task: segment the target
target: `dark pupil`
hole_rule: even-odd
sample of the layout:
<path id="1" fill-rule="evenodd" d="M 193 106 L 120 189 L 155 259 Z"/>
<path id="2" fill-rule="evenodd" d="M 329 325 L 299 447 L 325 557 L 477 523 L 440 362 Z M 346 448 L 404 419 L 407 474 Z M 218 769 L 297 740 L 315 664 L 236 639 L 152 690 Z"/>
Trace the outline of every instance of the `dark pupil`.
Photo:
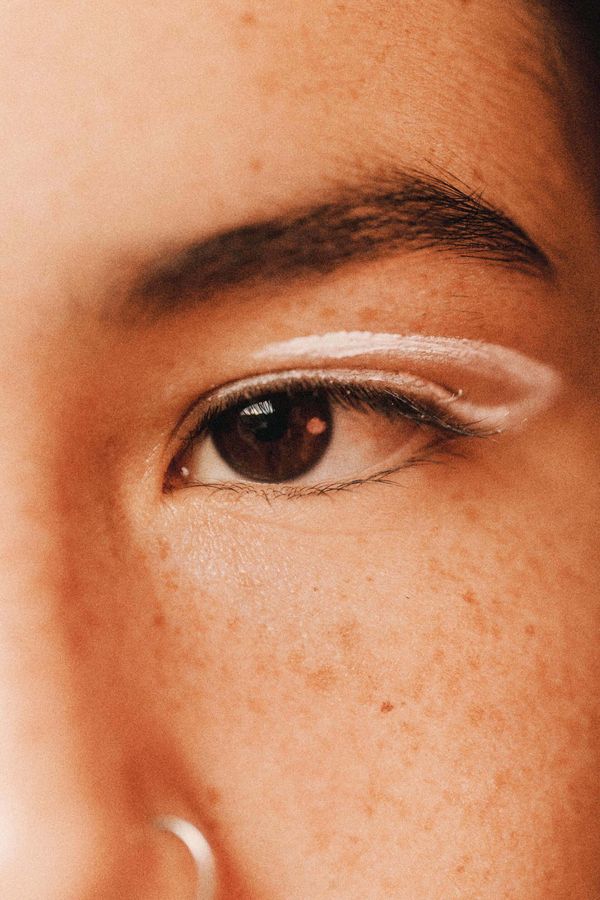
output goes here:
<path id="1" fill-rule="evenodd" d="M 227 464 L 247 480 L 267 482 L 282 482 L 292 480 L 309 471 L 319 462 L 329 444 L 332 426 L 330 404 L 323 391 L 315 390 L 289 395 L 285 393 L 266 394 L 251 403 L 244 402 L 222 413 L 213 424 L 211 432 L 216 449 Z"/>

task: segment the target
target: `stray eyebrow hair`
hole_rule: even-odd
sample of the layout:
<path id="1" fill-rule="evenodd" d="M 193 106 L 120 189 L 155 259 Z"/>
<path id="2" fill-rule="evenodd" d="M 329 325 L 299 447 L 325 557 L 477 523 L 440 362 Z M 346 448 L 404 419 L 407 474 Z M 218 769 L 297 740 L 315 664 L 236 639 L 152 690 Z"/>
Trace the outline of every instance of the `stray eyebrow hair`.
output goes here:
<path id="1" fill-rule="evenodd" d="M 283 283 L 311 275 L 325 276 L 351 262 L 367 262 L 402 252 L 413 252 L 428 249 L 461 257 L 474 258 L 537 276 L 548 276 L 552 270 L 548 258 L 519 225 L 498 209 L 483 201 L 482 195 L 440 178 L 403 172 L 387 178 L 378 177 L 367 184 L 348 190 L 327 202 L 218 233 L 160 256 L 143 269 L 127 298 L 124 316 L 151 320 L 183 310 L 227 289 L 258 283 Z"/>

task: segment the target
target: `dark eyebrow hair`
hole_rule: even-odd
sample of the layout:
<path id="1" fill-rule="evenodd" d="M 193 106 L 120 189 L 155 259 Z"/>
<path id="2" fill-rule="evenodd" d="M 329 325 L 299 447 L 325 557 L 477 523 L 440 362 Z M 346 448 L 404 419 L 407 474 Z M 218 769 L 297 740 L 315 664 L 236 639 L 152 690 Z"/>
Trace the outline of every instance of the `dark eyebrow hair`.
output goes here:
<path id="1" fill-rule="evenodd" d="M 125 315 L 133 318 L 152 319 L 183 310 L 219 292 L 256 282 L 283 283 L 310 275 L 326 275 L 351 262 L 365 262 L 406 251 L 432 250 L 480 260 L 539 276 L 550 275 L 551 265 L 547 257 L 518 224 L 498 209 L 484 202 L 482 195 L 440 178 L 411 173 L 399 173 L 347 191 L 326 202 L 281 216 L 234 228 L 163 254 L 143 269 L 127 299 Z"/>

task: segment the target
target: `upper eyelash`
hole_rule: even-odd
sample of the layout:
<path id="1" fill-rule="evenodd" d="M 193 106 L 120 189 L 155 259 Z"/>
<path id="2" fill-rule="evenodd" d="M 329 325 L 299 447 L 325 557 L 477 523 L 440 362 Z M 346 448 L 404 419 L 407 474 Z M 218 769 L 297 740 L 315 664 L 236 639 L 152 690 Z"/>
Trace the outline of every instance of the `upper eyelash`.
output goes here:
<path id="1" fill-rule="evenodd" d="M 233 390 L 211 402 L 207 398 L 208 408 L 184 438 L 184 449 L 193 441 L 207 434 L 220 415 L 237 405 L 250 404 L 270 393 L 286 393 L 291 397 L 298 393 L 314 390 L 323 390 L 328 398 L 344 408 L 379 412 L 390 417 L 402 416 L 420 425 L 428 425 L 458 437 L 474 437 L 494 433 L 477 422 L 464 423 L 444 410 L 441 405 L 432 401 L 424 402 L 399 391 L 375 387 L 365 383 L 352 383 L 334 380 L 322 375 L 309 375 L 272 381 L 268 385 L 260 384 L 239 390 Z"/>

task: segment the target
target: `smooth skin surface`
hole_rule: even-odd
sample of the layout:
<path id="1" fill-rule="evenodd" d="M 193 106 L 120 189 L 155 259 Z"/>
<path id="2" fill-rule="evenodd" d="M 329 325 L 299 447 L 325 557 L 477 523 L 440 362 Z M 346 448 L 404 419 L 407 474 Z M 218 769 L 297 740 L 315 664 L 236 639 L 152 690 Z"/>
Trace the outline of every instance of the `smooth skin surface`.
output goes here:
<path id="1" fill-rule="evenodd" d="M 500 900 L 593 900 L 600 895 L 599 507 L 598 222 L 584 160 L 586 141 L 568 114 L 578 92 L 551 29 L 521 3 L 345 0 L 79 3 L 38 1 L 4 4 L 0 54 L 1 370 L 0 895 L 11 900 L 192 897 L 194 872 L 183 848 L 149 824 L 159 814 L 179 815 L 202 827 L 215 850 L 225 898 L 268 900 Z M 540 416 L 499 437 L 465 441 L 431 465 L 407 467 L 388 482 L 295 499 L 204 487 L 164 489 L 165 473 L 179 448 L 173 431 L 197 396 L 258 371 L 252 356 L 273 341 L 342 330 L 449 336 L 502 343 L 557 368 L 562 391 Z M 390 167 L 453 178 L 511 216 L 547 254 L 554 270 L 547 278 L 447 252 L 402 252 L 314 277 L 221 290 L 175 314 L 136 321 L 117 312 L 141 266 L 173 247 L 320 202 L 337 190 Z M 369 412 L 355 440 L 378 434 L 382 418 Z"/>

